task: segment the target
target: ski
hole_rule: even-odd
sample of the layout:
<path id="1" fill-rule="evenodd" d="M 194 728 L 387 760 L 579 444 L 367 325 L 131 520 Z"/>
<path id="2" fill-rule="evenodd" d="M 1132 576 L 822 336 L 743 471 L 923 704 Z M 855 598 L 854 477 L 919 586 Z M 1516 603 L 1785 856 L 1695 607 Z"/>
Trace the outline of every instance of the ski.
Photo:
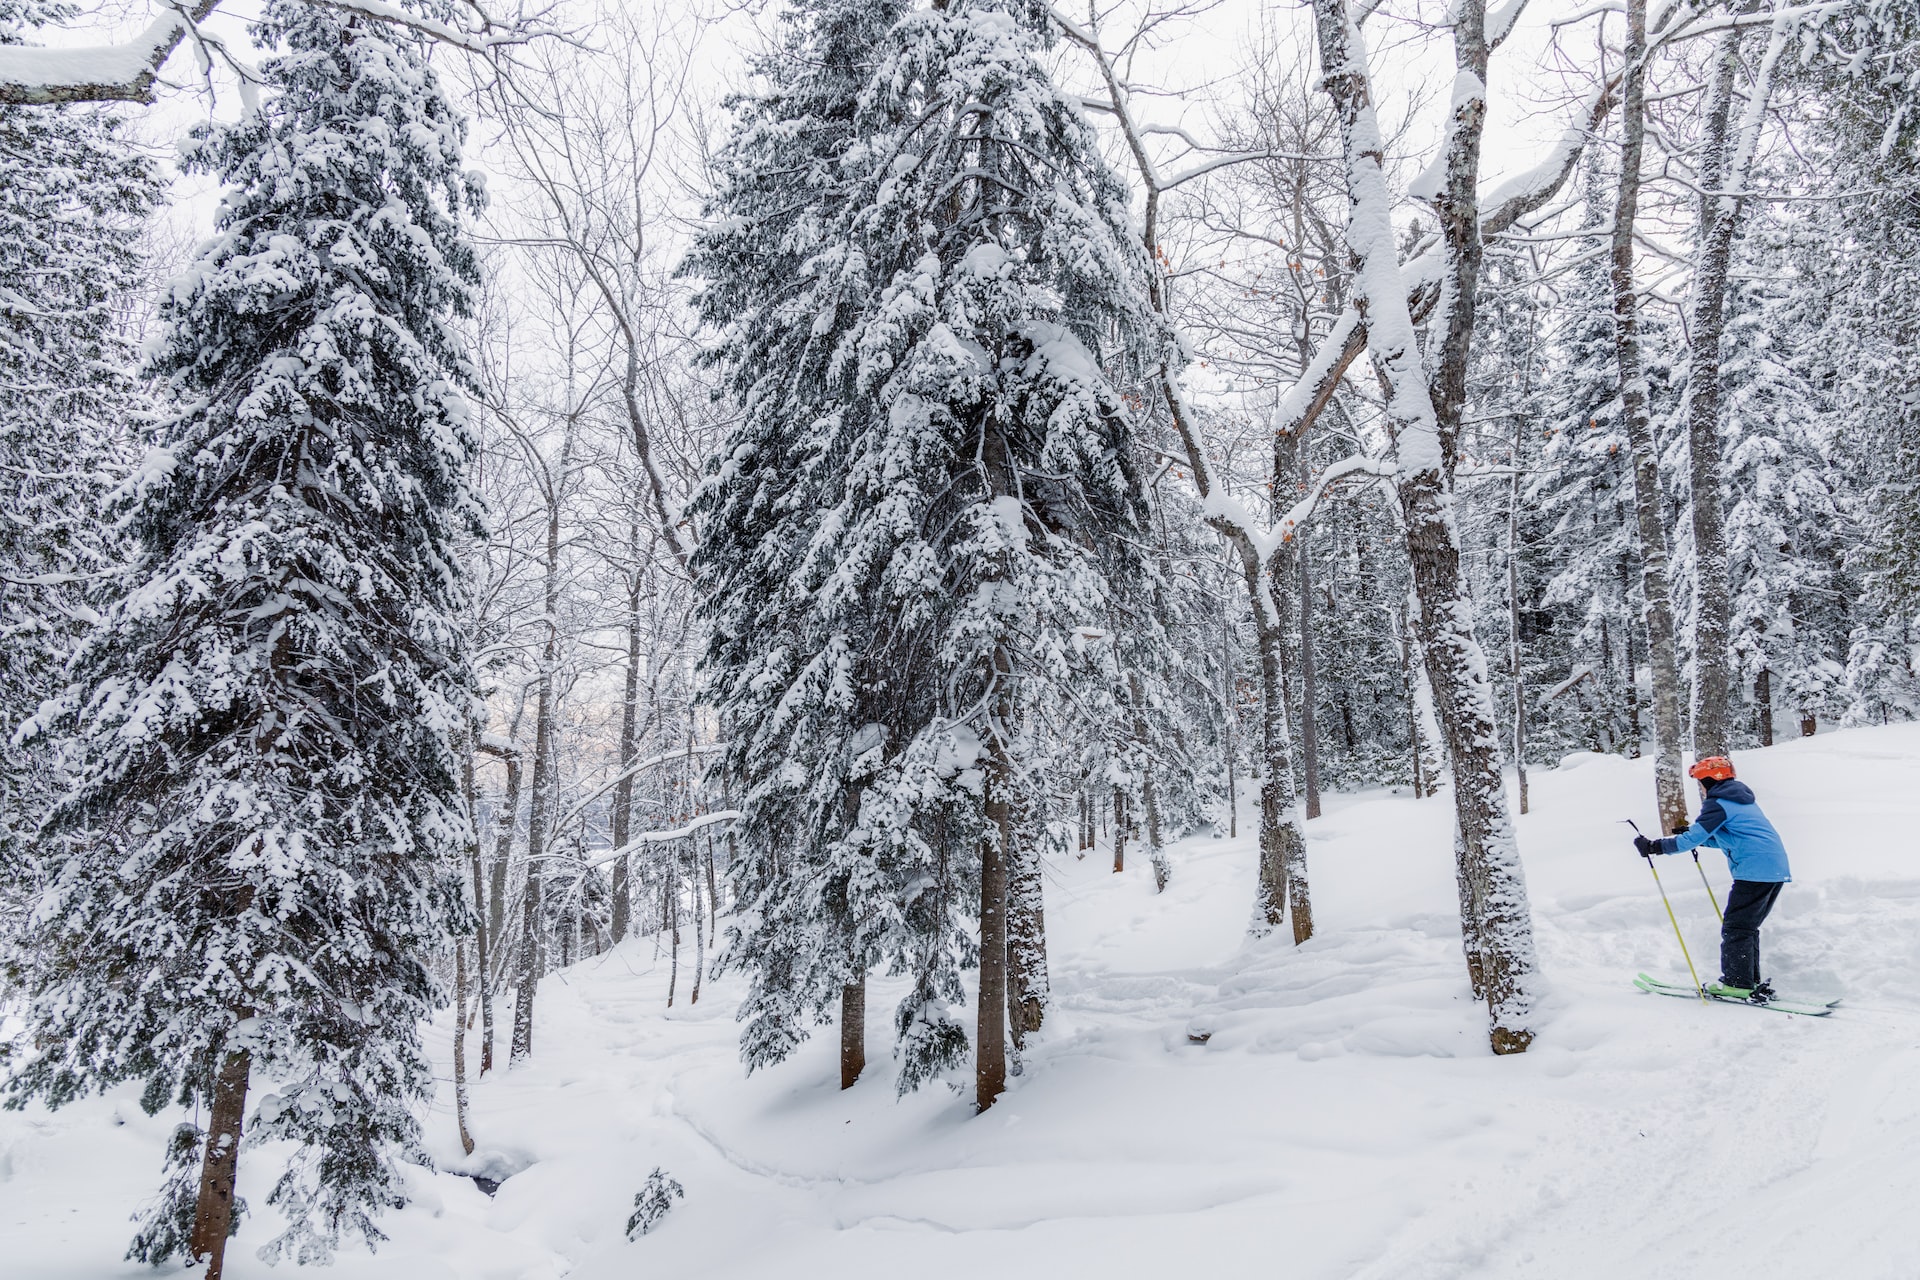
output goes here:
<path id="1" fill-rule="evenodd" d="M 1764 1003 L 1756 1004 L 1745 999 L 1716 995 L 1707 991 L 1706 1000 L 1778 1012 L 1814 1017 L 1829 1016 L 1833 1010 L 1831 1004 L 1777 999 Z M 1634 979 L 1634 984 L 1642 990 L 1657 994 L 1683 998 L 1699 998 L 1703 994 L 1692 985 L 1666 982 L 1641 974 Z"/>
<path id="2" fill-rule="evenodd" d="M 1789 1003 L 1812 1006 L 1834 1007 L 1842 1003 L 1843 997 L 1835 996 L 1830 998 L 1811 996 L 1799 992 L 1782 998 Z M 1641 972 L 1637 978 L 1645 984 L 1656 987 L 1667 988 L 1691 995 L 1696 994 L 1696 988 L 1690 983 L 1684 983 L 1656 978 Z"/>

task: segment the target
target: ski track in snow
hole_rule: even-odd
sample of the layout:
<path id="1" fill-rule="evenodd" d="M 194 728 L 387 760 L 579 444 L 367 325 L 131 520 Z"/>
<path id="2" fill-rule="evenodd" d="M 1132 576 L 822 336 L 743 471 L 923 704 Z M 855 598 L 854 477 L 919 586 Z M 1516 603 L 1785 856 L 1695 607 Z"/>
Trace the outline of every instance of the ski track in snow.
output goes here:
<path id="1" fill-rule="evenodd" d="M 1738 758 L 1787 841 L 1798 876 L 1763 933 L 1763 962 L 1782 991 L 1845 994 L 1836 1015 L 1816 1021 L 1645 995 L 1629 986 L 1633 972 L 1686 973 L 1656 892 L 1619 819 L 1652 816 L 1650 762 L 1584 755 L 1531 777 L 1535 812 L 1518 820 L 1544 974 L 1537 1046 L 1503 1061 L 1486 1053 L 1483 1010 L 1466 991 L 1454 910 L 1449 797 L 1335 796 L 1307 832 L 1319 936 L 1296 950 L 1283 936 L 1246 940 L 1254 880 L 1253 822 L 1233 841 L 1193 838 L 1173 848 L 1174 882 L 1157 898 L 1144 859 L 1115 877 L 1105 850 L 1051 869 L 1046 889 L 1054 998 L 1048 1026 L 999 1105 L 976 1119 L 963 1093 L 933 1088 L 896 1102 L 887 1040 L 899 979 L 870 980 L 869 1073 L 851 1092 L 837 1090 L 837 1031 L 823 1027 L 788 1063 L 746 1079 L 734 1056 L 737 977 L 711 982 L 693 1007 L 684 963 L 675 1008 L 664 1009 L 667 964 L 645 937 L 544 980 L 532 1063 L 475 1085 L 476 1157 L 459 1159 L 447 1094 L 429 1119 L 429 1141 L 442 1171 L 413 1177 L 414 1203 L 384 1223 L 392 1238 L 376 1254 L 344 1249 L 333 1271 L 341 1280 L 820 1276 L 1156 1276 L 1189 1272 L 1376 1280 L 1647 1277 L 1920 1277 L 1920 1090 L 1920 866 L 1915 863 L 1920 725 L 1831 733 Z M 129 1089 L 63 1110 L 0 1114 L 0 1256 L 21 1280 L 152 1276 L 120 1260 L 133 1210 L 155 1190 L 170 1113 L 144 1117 Z M 267 1239 L 274 1148 L 243 1158 L 242 1189 L 257 1211 L 228 1258 L 234 1280 L 273 1274 L 251 1251 Z M 1715 964 L 1717 928 L 1690 858 L 1660 864 L 1703 977 Z M 686 1196 L 652 1234 L 629 1244 L 621 1233 L 635 1193 L 656 1164 L 686 1185 Z M 518 1170 L 491 1201 L 450 1168 Z M 444 1016 L 431 1043 L 446 1073 L 450 1030 Z M 1724 901 L 1725 862 L 1702 856 Z"/>

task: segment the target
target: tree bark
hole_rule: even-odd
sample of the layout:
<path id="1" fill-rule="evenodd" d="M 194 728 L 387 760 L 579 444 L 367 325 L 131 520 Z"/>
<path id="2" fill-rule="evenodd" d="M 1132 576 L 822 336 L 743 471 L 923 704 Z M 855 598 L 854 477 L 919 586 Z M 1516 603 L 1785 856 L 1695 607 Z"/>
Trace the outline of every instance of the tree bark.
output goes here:
<path id="1" fill-rule="evenodd" d="M 1509 657 L 1513 687 L 1513 751 L 1517 773 L 1518 811 L 1522 816 L 1529 812 L 1528 782 L 1526 768 L 1526 694 L 1522 661 L 1518 575 L 1517 568 L 1519 548 L 1518 534 L 1520 434 L 1524 425 L 1524 418 L 1516 415 L 1513 455 L 1514 476 L 1510 480 L 1509 498 L 1507 564 L 1510 642 Z"/>
<path id="2" fill-rule="evenodd" d="M 1766 748 L 1774 745 L 1774 732 L 1771 690 L 1770 670 L 1763 666 L 1756 676 L 1755 685 L 1755 697 L 1758 720 L 1758 729 L 1761 745 Z"/>
<path id="3" fill-rule="evenodd" d="M 1228 839 L 1237 838 L 1237 789 L 1236 766 L 1237 742 L 1237 704 L 1232 653 L 1232 623 L 1222 595 L 1222 622 L 1221 675 L 1226 794 L 1229 826 Z"/>
<path id="4" fill-rule="evenodd" d="M 1294 939 L 1297 945 L 1311 936 L 1313 925 L 1310 898 L 1306 881 L 1305 848 L 1295 792 L 1281 653 L 1286 640 L 1277 616 L 1263 623 L 1256 603 L 1256 631 L 1262 679 L 1262 727 L 1260 861 L 1257 911 L 1267 928 L 1280 926 L 1292 906 Z M 1248 567 L 1248 574 L 1263 572 L 1256 566 Z"/>
<path id="5" fill-rule="evenodd" d="M 1125 852 L 1130 821 L 1126 805 L 1126 794 L 1123 788 L 1115 787 L 1113 795 L 1113 861 L 1112 870 L 1115 875 L 1124 872 Z"/>
<path id="6" fill-rule="evenodd" d="M 471 1156 L 475 1145 L 470 1134 L 468 1119 L 470 1101 L 466 1059 L 466 1036 L 469 987 L 469 974 L 465 942 L 455 939 L 456 976 L 455 989 L 455 1017 L 453 1048 L 453 1064 L 457 1128 L 463 1152 Z"/>
<path id="7" fill-rule="evenodd" d="M 487 896 L 487 927 L 489 938 L 498 940 L 504 927 L 508 871 L 517 830 L 517 820 L 523 780 L 521 756 L 517 750 L 503 756 L 506 778 L 499 829 L 490 874 L 489 892 Z"/>
<path id="8" fill-rule="evenodd" d="M 639 519 L 637 511 L 630 522 L 629 537 L 630 558 L 627 609 L 627 652 L 618 753 L 618 767 L 624 774 L 612 797 L 612 840 L 615 849 L 625 849 L 630 838 L 635 779 L 630 772 L 638 757 L 638 698 L 642 657 L 641 578 L 638 570 L 639 546 Z M 631 910 L 630 858 L 624 856 L 616 860 L 612 870 L 611 937 L 617 945 L 627 934 Z"/>
<path id="9" fill-rule="evenodd" d="M 864 975 L 858 979 L 844 984 L 841 994 L 840 1027 L 840 1089 L 850 1089 L 864 1070 L 866 1062 L 865 1036 L 866 998 L 866 980 Z"/>
<path id="10" fill-rule="evenodd" d="M 188 1249 L 193 1259 L 207 1262 L 206 1280 L 219 1280 L 223 1273 L 225 1247 L 234 1229 L 234 1208 L 238 1158 L 250 1067 L 250 1055 L 245 1049 L 223 1052 L 214 1084 L 201 1177 Z"/>
<path id="11" fill-rule="evenodd" d="M 1615 325 L 1615 347 L 1622 407 L 1632 461 L 1654 728 L 1656 804 L 1663 833 L 1670 834 L 1689 825 L 1682 772 L 1679 674 L 1669 581 L 1668 549 L 1662 516 L 1656 453 L 1648 403 L 1648 389 L 1638 338 L 1634 245 L 1645 123 L 1646 0 L 1626 0 L 1628 37 L 1622 95 L 1622 168 L 1614 215 L 1610 269 Z"/>
<path id="12" fill-rule="evenodd" d="M 1134 736 L 1144 764 L 1141 783 L 1141 796 L 1146 818 L 1146 834 L 1150 864 L 1155 878 L 1156 892 L 1162 892 L 1170 879 L 1170 865 L 1163 851 L 1161 823 L 1151 758 L 1148 754 L 1149 730 L 1144 714 L 1145 696 L 1142 682 L 1137 674 L 1129 672 L 1129 696 L 1134 712 Z"/>
<path id="13" fill-rule="evenodd" d="M 533 1006 L 542 967 L 542 936 L 544 929 L 542 889 L 542 868 L 551 802 L 551 743 L 554 727 L 553 686 L 550 669 L 557 647 L 554 624 L 549 621 L 549 639 L 543 657 L 537 705 L 527 844 L 527 869 L 523 892 L 522 931 L 517 964 L 515 1012 L 509 1059 L 515 1066 L 531 1055 Z"/>
<path id="14" fill-rule="evenodd" d="M 705 868 L 708 894 L 709 914 L 709 929 L 718 946 L 717 921 L 719 901 L 716 869 L 711 835 L 707 839 L 705 861 Z"/>
<path id="15" fill-rule="evenodd" d="M 697 1004 L 701 992 L 705 966 L 706 924 L 706 913 L 700 909 L 700 896 L 696 862 L 695 870 L 689 877 L 689 891 L 692 920 L 694 928 L 695 953 L 692 988 L 690 993 L 689 1005 Z"/>
<path id="16" fill-rule="evenodd" d="M 1313 611 L 1310 556 L 1307 544 L 1308 530 L 1304 527 L 1294 533 L 1299 610 L 1300 645 L 1299 654 L 1300 686 L 1300 717 L 1304 818 L 1310 820 L 1321 816 L 1321 805 L 1317 721 L 1317 681 L 1312 636 Z M 1297 455 L 1297 467 L 1301 485 L 1306 485 L 1309 474 L 1304 440 L 1300 440 Z"/>
<path id="17" fill-rule="evenodd" d="M 470 749 L 464 752 L 463 789 L 471 839 L 468 849 L 473 899 L 477 996 L 481 1020 L 481 1075 L 492 1069 L 494 1022 L 489 954 L 492 937 L 488 924 L 488 906 L 484 891 L 484 872 L 476 822 L 474 752 Z M 472 745 L 473 725 L 469 723 L 469 749 Z M 465 1025 L 464 1011 L 460 1024 Z"/>
<path id="18" fill-rule="evenodd" d="M 1740 180 L 1729 155 L 1729 128 L 1740 32 L 1728 30 L 1717 44 L 1708 95 L 1699 180 L 1701 186 L 1699 242 L 1691 289 L 1690 362 L 1687 390 L 1692 522 L 1695 563 L 1695 678 L 1693 686 L 1692 735 L 1695 756 L 1726 755 L 1731 749 L 1731 669 L 1729 568 L 1721 493 L 1720 407 L 1721 403 L 1721 347 L 1732 242 L 1738 219 L 1739 199 L 1719 194 L 1730 181 Z"/>
<path id="19" fill-rule="evenodd" d="M 1006 854 L 1008 965 L 1008 1019 L 1016 1055 L 1025 1048 L 1027 1036 L 1042 1027 L 1050 993 L 1043 901 L 1043 879 L 1038 852 L 1031 841 L 1015 836 Z"/>
<path id="20" fill-rule="evenodd" d="M 979 989 L 977 995 L 976 1038 L 976 1110 L 983 1111 L 990 1107 L 1004 1090 L 1007 1071 L 1008 936 L 1007 923 L 1008 877 L 1007 859 L 1012 837 L 1011 791 L 1014 780 L 1014 765 L 1005 736 L 1012 724 L 1011 659 L 1003 645 L 996 645 L 992 655 L 993 711 L 989 728 L 984 813 L 987 825 L 981 841 Z"/>
<path id="21" fill-rule="evenodd" d="M 677 850 L 669 857 L 665 875 L 663 913 L 670 935 L 671 951 L 669 985 L 666 1004 L 668 1008 L 673 1007 L 676 995 L 678 974 L 679 950 L 681 943 L 680 922 L 678 913 L 680 880 Z"/>

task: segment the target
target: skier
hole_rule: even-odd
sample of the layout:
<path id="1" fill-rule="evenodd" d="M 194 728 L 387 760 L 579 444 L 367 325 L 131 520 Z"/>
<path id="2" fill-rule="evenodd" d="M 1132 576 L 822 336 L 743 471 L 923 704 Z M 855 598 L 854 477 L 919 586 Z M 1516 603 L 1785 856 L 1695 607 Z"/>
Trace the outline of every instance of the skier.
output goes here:
<path id="1" fill-rule="evenodd" d="M 1633 844 L 1642 856 L 1674 854 L 1706 845 L 1720 849 L 1727 858 L 1734 879 L 1723 917 L 1720 981 L 1706 987 L 1713 994 L 1765 1004 L 1775 996 L 1770 984 L 1761 980 L 1759 970 L 1759 929 L 1791 875 L 1783 842 L 1759 807 L 1751 788 L 1735 779 L 1734 767 L 1726 757 L 1714 756 L 1700 759 L 1688 772 L 1701 784 L 1704 800 L 1698 819 L 1683 833 L 1656 840 L 1638 834 Z"/>

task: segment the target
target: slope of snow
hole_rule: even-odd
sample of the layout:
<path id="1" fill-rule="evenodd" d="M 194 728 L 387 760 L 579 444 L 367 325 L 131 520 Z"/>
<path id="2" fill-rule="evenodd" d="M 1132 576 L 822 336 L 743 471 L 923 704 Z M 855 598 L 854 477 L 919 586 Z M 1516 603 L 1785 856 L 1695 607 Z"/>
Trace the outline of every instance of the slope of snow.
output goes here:
<path id="1" fill-rule="evenodd" d="M 959 1094 L 931 1090 L 896 1102 L 884 1037 L 898 983 L 874 980 L 868 1078 L 841 1094 L 831 1027 L 782 1066 L 745 1079 L 734 1057 L 734 980 L 710 983 L 697 1006 L 663 1009 L 666 971 L 649 938 L 577 965 L 542 985 L 534 1062 L 475 1087 L 477 1158 L 462 1164 L 444 1108 L 430 1125 L 443 1171 L 418 1176 L 415 1204 L 386 1223 L 393 1239 L 375 1255 L 342 1255 L 340 1279 L 854 1276 L 1159 1276 L 1189 1271 L 1394 1280 L 1458 1277 L 1912 1277 L 1920 1274 L 1920 1090 L 1920 863 L 1920 725 L 1839 732 L 1739 756 L 1738 764 L 1788 841 L 1797 875 L 1763 934 L 1763 963 L 1783 991 L 1844 992 L 1842 1009 L 1823 1021 L 1638 994 L 1632 972 L 1685 973 L 1659 898 L 1619 819 L 1652 820 L 1650 763 L 1582 755 L 1532 777 L 1533 813 L 1519 820 L 1547 989 L 1537 1046 L 1521 1058 L 1492 1059 L 1460 964 L 1446 797 L 1420 802 L 1382 792 L 1330 798 L 1327 816 L 1308 825 L 1318 936 L 1304 947 L 1244 939 L 1256 869 L 1249 822 L 1238 840 L 1191 839 L 1174 849 L 1175 881 L 1158 897 L 1145 864 L 1114 877 L 1101 853 L 1054 869 L 1047 886 L 1055 1001 L 1047 1030 L 1001 1104 L 977 1119 Z M 0 1114 L 0 1251 L 10 1276 L 95 1278 L 152 1274 L 118 1259 L 134 1207 L 154 1188 L 168 1117 L 149 1119 L 123 1094 L 66 1108 Z M 1661 870 L 1703 974 L 1716 957 L 1714 915 L 1689 858 L 1670 858 Z M 629 1244 L 622 1233 L 633 1196 L 656 1165 L 685 1184 L 686 1197 L 653 1233 Z M 237 1240 L 229 1276 L 269 1275 L 251 1251 L 272 1232 L 257 1220 Z M 275 1160 L 271 1148 L 247 1154 L 242 1191 L 262 1205 Z M 448 1167 L 518 1170 L 491 1201 Z M 1712 853 L 1702 859 L 1724 899 L 1725 863 Z"/>

